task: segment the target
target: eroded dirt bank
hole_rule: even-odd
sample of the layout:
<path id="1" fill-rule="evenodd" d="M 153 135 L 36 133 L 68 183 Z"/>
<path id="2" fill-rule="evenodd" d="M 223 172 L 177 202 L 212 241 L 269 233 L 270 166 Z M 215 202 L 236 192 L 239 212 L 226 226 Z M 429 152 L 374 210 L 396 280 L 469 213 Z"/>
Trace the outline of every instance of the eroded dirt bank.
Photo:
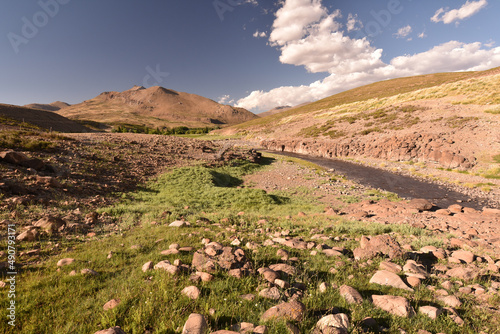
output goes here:
<path id="1" fill-rule="evenodd" d="M 498 207 L 498 203 L 490 196 L 481 196 L 476 193 L 456 190 L 450 188 L 443 185 L 425 181 L 409 176 L 393 173 L 380 169 L 336 159 L 330 159 L 303 154 L 290 152 L 272 151 L 275 153 L 298 158 L 309 161 L 326 168 L 333 169 L 337 172 L 367 187 L 375 188 L 393 192 L 404 198 L 426 198 L 439 208 L 445 208 L 453 204 L 461 203 L 465 206 L 479 210 L 486 206 L 491 207 Z"/>
<path id="2" fill-rule="evenodd" d="M 399 161 L 406 161 L 429 162 L 436 163 L 446 168 L 470 168 L 476 164 L 476 158 L 471 154 L 462 153 L 456 146 L 453 140 L 444 138 L 433 134 L 410 134 L 403 136 L 394 136 L 383 138 L 376 140 L 367 140 L 351 139 L 337 142 L 327 141 L 298 139 L 286 140 L 273 140 L 275 139 L 264 140 L 260 143 L 262 147 L 270 150 L 297 153 L 328 158 L 356 156 L 367 156 L 380 159 Z"/>

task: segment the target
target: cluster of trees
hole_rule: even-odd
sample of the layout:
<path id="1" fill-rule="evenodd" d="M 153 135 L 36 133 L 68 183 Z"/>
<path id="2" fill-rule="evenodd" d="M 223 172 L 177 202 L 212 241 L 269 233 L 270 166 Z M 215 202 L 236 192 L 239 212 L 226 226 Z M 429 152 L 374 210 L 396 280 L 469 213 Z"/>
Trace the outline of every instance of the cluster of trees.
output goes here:
<path id="1" fill-rule="evenodd" d="M 200 128 L 191 128 L 184 126 L 175 127 L 171 128 L 167 127 L 158 128 L 150 128 L 146 126 L 134 125 L 118 125 L 113 128 L 111 132 L 126 133 L 142 133 L 147 134 L 170 135 L 198 134 L 205 134 L 215 129 L 215 128 L 206 127 Z"/>

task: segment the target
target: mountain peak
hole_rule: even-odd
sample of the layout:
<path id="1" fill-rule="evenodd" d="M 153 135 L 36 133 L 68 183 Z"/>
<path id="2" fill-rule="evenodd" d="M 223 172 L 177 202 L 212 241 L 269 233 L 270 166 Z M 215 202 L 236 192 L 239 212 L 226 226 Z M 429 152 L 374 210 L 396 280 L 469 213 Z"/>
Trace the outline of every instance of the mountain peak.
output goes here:
<path id="1" fill-rule="evenodd" d="M 130 89 L 128 90 L 131 91 L 136 91 L 143 90 L 146 88 L 143 86 L 135 85 Z"/>

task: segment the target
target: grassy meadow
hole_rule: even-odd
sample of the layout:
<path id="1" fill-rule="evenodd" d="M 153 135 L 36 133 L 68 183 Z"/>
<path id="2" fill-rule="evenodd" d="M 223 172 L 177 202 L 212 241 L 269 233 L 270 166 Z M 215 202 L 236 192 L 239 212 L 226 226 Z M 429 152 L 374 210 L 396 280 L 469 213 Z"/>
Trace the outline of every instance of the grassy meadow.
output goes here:
<path id="1" fill-rule="evenodd" d="M 273 235 L 301 236 L 308 242 L 313 234 L 322 233 L 332 238 L 323 242 L 330 246 L 340 246 L 351 250 L 359 245 L 356 237 L 388 233 L 399 236 L 416 247 L 427 245 L 441 246 L 441 239 L 427 231 L 403 225 L 387 225 L 349 221 L 337 216 L 323 215 L 324 208 L 311 197 L 282 191 L 275 193 L 243 186 L 243 176 L 260 171 L 272 162 L 273 158 L 267 157 L 262 165 L 240 161 L 227 166 L 212 168 L 201 164 L 175 169 L 146 184 L 136 192 L 123 194 L 120 203 L 99 210 L 99 214 L 112 216 L 117 223 L 102 227 L 94 236 L 79 235 L 68 238 L 53 238 L 17 244 L 18 252 L 40 249 L 38 256 L 24 255 L 17 260 L 24 264 L 17 277 L 16 328 L 8 326 L 6 306 L 0 309 L 0 333 L 91 333 L 117 325 L 127 333 L 180 333 L 190 313 L 200 313 L 206 316 L 211 330 L 230 329 L 232 325 L 243 322 L 268 325 L 269 333 L 288 333 L 284 322 L 261 323 L 260 316 L 269 308 L 286 299 L 286 290 L 281 289 L 280 301 L 273 301 L 259 296 L 257 291 L 266 285 L 259 274 L 238 279 L 223 270 L 216 270 L 213 282 L 192 283 L 188 274 L 173 276 L 164 271 L 155 270 L 144 272 L 140 269 L 147 261 L 178 260 L 190 265 L 193 251 L 168 256 L 160 253 L 174 243 L 201 249 L 203 237 L 227 245 L 237 237 L 255 269 L 282 261 L 276 253 L 278 248 L 262 244 Z M 290 277 L 290 283 L 304 283 L 307 287 L 302 300 L 307 309 L 304 320 L 296 324 L 302 333 L 309 333 L 321 316 L 334 312 L 346 312 L 351 322 L 350 333 L 363 333 L 361 322 L 366 317 L 372 317 L 389 333 L 399 333 L 400 328 L 412 333 L 425 329 L 434 333 L 443 332 L 448 334 L 477 333 L 483 329 L 493 334 L 499 321 L 476 307 L 474 297 L 466 297 L 459 313 L 466 323 L 461 328 L 444 314 L 433 320 L 422 314 L 410 319 L 394 316 L 373 306 L 369 300 L 372 294 L 388 294 L 406 296 L 416 310 L 422 305 L 438 305 L 427 284 L 438 285 L 436 278 L 431 278 L 413 292 L 368 283 L 383 258 L 378 257 L 371 261 L 355 262 L 348 256 L 330 258 L 319 252 L 314 256 L 310 250 L 289 249 L 280 245 L 299 261 L 286 261 L 298 269 L 299 274 Z M 352 286 L 362 294 L 364 302 L 358 305 L 348 304 L 335 288 L 344 284 Z M 200 299 L 192 300 L 181 294 L 183 287 L 197 285 L 201 291 Z M 191 226 L 183 228 L 168 227 L 168 223 L 180 218 L 190 222 Z M 103 305 L 111 299 L 121 300 L 116 308 L 104 312 Z M 61 258 L 75 258 L 75 263 L 59 268 L 55 265 Z M 81 270 L 87 268 L 96 271 L 97 275 L 82 275 Z M 7 293 L 1 293 L 0 305 L 7 306 Z M 245 294 L 257 295 L 252 301 L 239 298 Z M 319 285 L 324 282 L 328 286 L 326 292 L 320 292 Z M 254 250 L 246 247 L 248 242 L 258 245 Z M 297 212 L 304 212 L 306 216 L 297 216 Z"/>

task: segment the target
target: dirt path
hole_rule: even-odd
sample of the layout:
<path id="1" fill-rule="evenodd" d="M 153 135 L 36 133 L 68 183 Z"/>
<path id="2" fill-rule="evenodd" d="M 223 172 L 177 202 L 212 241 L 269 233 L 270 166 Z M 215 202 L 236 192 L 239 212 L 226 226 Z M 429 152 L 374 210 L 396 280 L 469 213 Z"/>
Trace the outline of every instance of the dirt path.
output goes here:
<path id="1" fill-rule="evenodd" d="M 425 198 L 429 200 L 438 207 L 445 208 L 453 204 L 460 203 L 464 206 L 480 210 L 485 206 L 493 206 L 488 199 L 470 195 L 450 189 L 444 186 L 424 181 L 408 176 L 393 173 L 380 169 L 335 159 L 330 159 L 288 152 L 268 151 L 277 154 L 299 158 L 329 169 L 333 169 L 337 172 L 358 183 L 368 187 L 389 191 L 395 193 L 404 198 Z"/>

